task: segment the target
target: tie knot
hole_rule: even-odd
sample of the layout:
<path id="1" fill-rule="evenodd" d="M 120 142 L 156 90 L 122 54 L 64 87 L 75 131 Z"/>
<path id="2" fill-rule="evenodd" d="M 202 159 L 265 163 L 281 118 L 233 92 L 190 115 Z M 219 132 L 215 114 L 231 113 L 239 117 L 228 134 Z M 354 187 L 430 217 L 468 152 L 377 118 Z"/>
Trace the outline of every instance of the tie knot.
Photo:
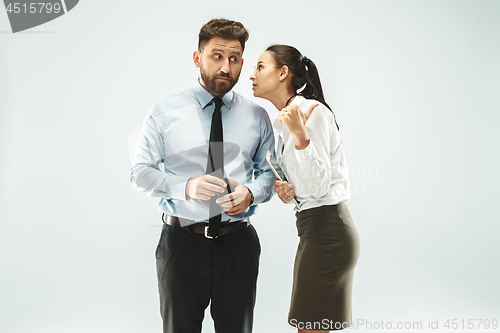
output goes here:
<path id="1" fill-rule="evenodd" d="M 219 97 L 214 97 L 213 100 L 215 104 L 215 107 L 219 109 L 220 109 L 223 103 L 221 98 Z"/>

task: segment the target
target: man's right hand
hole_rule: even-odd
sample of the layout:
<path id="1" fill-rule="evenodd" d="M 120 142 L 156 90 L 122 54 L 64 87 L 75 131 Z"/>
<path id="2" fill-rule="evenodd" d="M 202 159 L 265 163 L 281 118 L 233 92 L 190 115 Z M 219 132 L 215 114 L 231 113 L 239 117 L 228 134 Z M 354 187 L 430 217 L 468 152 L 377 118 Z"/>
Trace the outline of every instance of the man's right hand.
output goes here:
<path id="1" fill-rule="evenodd" d="M 209 200 L 210 198 L 218 193 L 223 193 L 227 184 L 223 180 L 211 175 L 201 175 L 196 177 L 190 178 L 186 185 L 186 195 L 189 197 L 194 199 Z"/>

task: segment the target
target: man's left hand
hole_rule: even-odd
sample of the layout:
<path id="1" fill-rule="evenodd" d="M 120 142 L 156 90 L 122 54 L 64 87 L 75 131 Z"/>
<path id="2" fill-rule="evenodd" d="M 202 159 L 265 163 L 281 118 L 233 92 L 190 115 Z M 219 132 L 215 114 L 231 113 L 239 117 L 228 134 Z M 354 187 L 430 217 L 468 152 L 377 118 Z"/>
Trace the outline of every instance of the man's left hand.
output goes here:
<path id="1" fill-rule="evenodd" d="M 238 214 L 242 212 L 248 208 L 251 202 L 251 194 L 248 188 L 244 186 L 237 181 L 229 177 L 227 177 L 228 180 L 234 188 L 234 192 L 231 193 L 217 199 L 216 201 L 228 215 L 234 215 Z"/>

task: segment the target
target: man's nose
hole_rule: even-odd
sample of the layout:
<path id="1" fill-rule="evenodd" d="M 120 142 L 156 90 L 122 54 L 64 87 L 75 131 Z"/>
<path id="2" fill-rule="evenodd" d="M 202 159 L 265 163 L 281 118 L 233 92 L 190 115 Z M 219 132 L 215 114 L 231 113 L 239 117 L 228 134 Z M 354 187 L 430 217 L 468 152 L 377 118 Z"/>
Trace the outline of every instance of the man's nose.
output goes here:
<path id="1" fill-rule="evenodd" d="M 230 73 L 230 70 L 229 59 L 226 59 L 223 63 L 223 64 L 220 70 L 225 73 Z"/>

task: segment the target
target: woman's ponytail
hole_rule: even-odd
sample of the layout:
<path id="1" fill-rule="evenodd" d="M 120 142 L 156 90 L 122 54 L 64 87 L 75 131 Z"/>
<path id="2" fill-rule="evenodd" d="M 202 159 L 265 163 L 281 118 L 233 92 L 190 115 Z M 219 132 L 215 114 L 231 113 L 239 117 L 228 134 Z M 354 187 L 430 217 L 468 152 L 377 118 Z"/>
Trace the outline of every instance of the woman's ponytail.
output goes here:
<path id="1" fill-rule="evenodd" d="M 317 68 L 313 61 L 303 55 L 295 48 L 291 46 L 275 44 L 269 47 L 265 50 L 273 53 L 276 62 L 279 67 L 287 66 L 292 75 L 292 84 L 293 88 L 297 94 L 309 99 L 313 99 L 317 100 L 326 106 L 331 112 L 331 109 L 325 100 Z M 302 88 L 301 92 L 297 92 Z"/>

